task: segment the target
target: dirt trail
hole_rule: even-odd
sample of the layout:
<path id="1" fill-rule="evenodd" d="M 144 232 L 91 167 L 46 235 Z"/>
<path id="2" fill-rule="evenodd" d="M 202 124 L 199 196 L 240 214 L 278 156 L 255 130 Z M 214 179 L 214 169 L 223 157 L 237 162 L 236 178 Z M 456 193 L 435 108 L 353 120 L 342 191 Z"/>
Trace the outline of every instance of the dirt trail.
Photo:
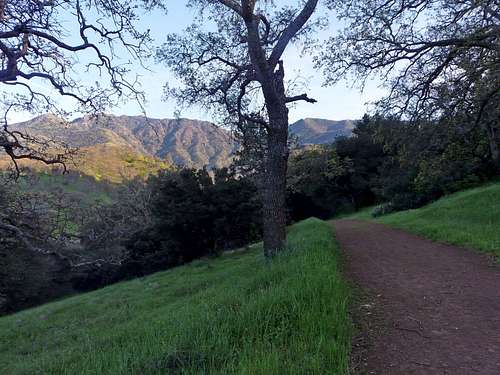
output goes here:
<path id="1" fill-rule="evenodd" d="M 368 322 L 367 333 L 369 345 L 362 355 L 363 373 L 374 374 L 452 374 L 457 375 L 468 374 L 500 375 L 500 267 L 484 256 L 472 251 L 433 242 L 411 234 L 374 223 L 352 220 L 339 220 L 333 222 L 339 243 L 347 259 L 348 276 L 368 294 L 367 300 L 360 306 L 360 320 Z M 363 351 L 357 348 L 355 354 Z"/>

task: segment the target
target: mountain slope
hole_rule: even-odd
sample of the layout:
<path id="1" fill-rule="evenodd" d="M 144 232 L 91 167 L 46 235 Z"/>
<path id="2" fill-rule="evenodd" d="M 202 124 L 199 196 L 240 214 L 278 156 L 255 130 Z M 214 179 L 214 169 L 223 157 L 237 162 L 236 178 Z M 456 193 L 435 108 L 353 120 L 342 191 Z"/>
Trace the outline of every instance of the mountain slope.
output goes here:
<path id="1" fill-rule="evenodd" d="M 97 178 L 104 178 L 116 182 L 126 178 L 146 175 L 166 166 L 178 165 L 195 168 L 201 168 L 206 166 L 210 169 L 228 166 L 238 146 L 228 131 L 209 122 L 186 119 L 153 119 L 142 116 L 122 116 L 104 115 L 83 117 L 67 122 L 52 114 L 46 114 L 25 122 L 12 125 L 12 129 L 16 129 L 34 136 L 51 138 L 80 149 L 80 155 L 76 159 L 76 165 L 69 165 L 69 168 Z M 305 119 L 298 121 L 290 126 L 290 133 L 298 138 L 300 145 L 333 143 L 337 137 L 350 135 L 354 126 L 354 120 L 335 121 L 320 119 Z M 37 169 L 48 169 L 42 163 L 25 161 L 21 165 Z M 5 168 L 9 161 L 6 156 L 0 157 L 0 168 Z"/>
<path id="2" fill-rule="evenodd" d="M 66 124 L 53 115 L 45 115 L 24 123 L 13 125 L 18 128 L 37 135 L 42 135 L 58 139 L 76 147 L 90 147 L 99 144 L 109 143 L 129 148 L 147 156 L 163 159 L 174 164 L 199 168 L 208 164 L 209 168 L 226 166 L 236 145 L 228 132 L 209 122 L 185 119 L 152 119 L 141 116 L 121 116 L 103 115 L 79 118 Z"/>
<path id="3" fill-rule="evenodd" d="M 97 177 L 101 176 L 111 180 L 120 180 L 121 176 L 128 177 L 147 174 L 169 165 L 179 165 L 195 168 L 219 168 L 229 165 L 236 145 L 229 132 L 208 122 L 185 119 L 150 119 L 143 116 L 121 116 L 103 115 L 79 118 L 68 123 L 54 115 L 47 114 L 22 123 L 12 125 L 12 129 L 16 129 L 34 136 L 50 138 L 80 149 L 75 166 L 69 164 L 68 168 Z M 22 162 L 22 165 L 42 169 L 45 167 L 39 163 Z M 5 167 L 8 161 L 5 157 L 0 162 L 0 167 Z"/>
<path id="4" fill-rule="evenodd" d="M 319 144 L 326 144 L 333 143 L 335 139 L 341 136 L 350 136 L 355 126 L 355 121 L 351 120 L 345 120 L 337 121 L 313 118 L 308 118 L 297 121 L 290 126 L 289 132 L 298 138 L 298 140 L 301 145 Z"/>

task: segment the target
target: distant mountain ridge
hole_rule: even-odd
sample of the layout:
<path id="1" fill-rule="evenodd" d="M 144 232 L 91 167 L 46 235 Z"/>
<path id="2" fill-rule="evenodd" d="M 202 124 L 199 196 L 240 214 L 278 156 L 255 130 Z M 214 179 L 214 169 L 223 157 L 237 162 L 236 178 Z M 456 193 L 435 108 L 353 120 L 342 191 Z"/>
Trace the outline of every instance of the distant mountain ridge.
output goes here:
<path id="1" fill-rule="evenodd" d="M 356 120 L 342 120 L 338 121 L 314 118 L 308 118 L 297 121 L 290 126 L 289 133 L 297 137 L 301 145 L 316 145 L 333 143 L 338 137 L 348 137 L 352 135 L 352 130 L 355 128 Z"/>
<path id="2" fill-rule="evenodd" d="M 155 170 L 174 165 L 197 168 L 206 166 L 210 169 L 224 167 L 229 165 L 238 146 L 230 132 L 209 122 L 182 118 L 178 119 L 155 119 L 142 116 L 117 116 L 104 114 L 95 116 L 87 116 L 68 122 L 52 114 L 46 114 L 10 127 L 35 136 L 51 138 L 81 149 L 82 155 L 76 166 L 71 168 L 98 178 L 105 178 L 116 181 L 138 175 L 146 175 Z M 338 136 L 350 136 L 356 122 L 350 120 L 336 121 L 321 119 L 303 119 L 290 125 L 290 134 L 297 137 L 301 145 L 333 143 Z M 7 159 L 0 157 L 0 167 L 5 165 Z M 27 161 L 26 165 L 44 168 Z"/>
<path id="3" fill-rule="evenodd" d="M 235 144 L 229 132 L 209 122 L 189 119 L 154 119 L 141 116 L 118 116 L 108 115 L 88 116 L 76 119 L 70 122 L 66 122 L 53 115 L 43 115 L 26 122 L 13 125 L 12 127 L 35 135 L 48 137 L 62 141 L 74 147 L 91 147 L 101 144 L 111 144 L 131 149 L 140 154 L 150 157 L 162 159 L 169 163 L 198 168 L 206 165 L 210 168 L 219 168 L 228 164 L 235 149 Z"/>

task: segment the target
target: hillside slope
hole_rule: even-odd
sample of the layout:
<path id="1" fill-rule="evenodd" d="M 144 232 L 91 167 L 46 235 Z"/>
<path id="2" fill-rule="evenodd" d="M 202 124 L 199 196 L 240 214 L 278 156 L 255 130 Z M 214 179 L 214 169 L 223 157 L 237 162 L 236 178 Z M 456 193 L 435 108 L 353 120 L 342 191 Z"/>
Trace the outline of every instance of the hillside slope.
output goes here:
<path id="1" fill-rule="evenodd" d="M 393 213 L 374 219 L 370 216 L 374 208 L 368 208 L 346 217 L 373 220 L 398 228 L 407 230 L 416 233 L 433 240 L 471 248 L 493 254 L 500 259 L 500 183 L 494 183 L 445 196 L 435 202 L 421 208 Z"/>
<path id="2" fill-rule="evenodd" d="M 131 167 L 124 162 L 130 158 L 134 159 L 147 158 L 151 165 L 161 162 L 171 165 L 180 165 L 188 167 L 199 168 L 206 166 L 210 168 L 220 168 L 228 165 L 236 148 L 236 144 L 233 140 L 229 132 L 208 122 L 185 119 L 152 119 L 141 116 L 121 116 L 103 115 L 79 118 L 68 123 L 53 115 L 47 114 L 19 124 L 14 124 L 10 127 L 32 135 L 54 139 L 74 147 L 81 148 L 82 152 L 75 168 L 80 171 L 87 173 L 85 164 L 90 160 L 94 165 L 99 163 L 99 158 L 104 162 L 114 168 L 114 176 L 118 168 L 125 169 Z"/>
<path id="3" fill-rule="evenodd" d="M 206 166 L 210 169 L 228 166 L 231 162 L 238 145 L 229 132 L 209 122 L 186 119 L 154 119 L 141 116 L 116 116 L 104 114 L 97 116 L 77 118 L 69 123 L 52 114 L 46 114 L 25 122 L 11 125 L 11 128 L 34 136 L 50 138 L 81 149 L 75 163 L 67 165 L 70 169 L 99 179 L 103 178 L 117 183 L 124 178 L 149 175 L 161 168 L 177 165 L 198 169 Z M 290 126 L 290 134 L 296 137 L 301 145 L 312 145 L 333 143 L 338 136 L 350 136 L 356 123 L 350 120 L 334 121 L 323 119 L 305 119 L 298 121 Z M 51 169 L 40 162 L 21 161 L 20 165 L 39 170 Z M 0 153 L 0 169 L 6 169 L 11 162 L 5 154 Z"/>
<path id="4" fill-rule="evenodd" d="M 298 121 L 290 125 L 290 133 L 298 138 L 300 145 L 320 144 L 326 144 L 333 143 L 338 137 L 345 136 L 350 136 L 355 126 L 355 121 L 349 120 L 334 121 L 330 120 L 313 118 L 307 118 Z"/>
<path id="5" fill-rule="evenodd" d="M 172 168 L 172 164 L 157 158 L 145 156 L 128 147 L 124 147 L 110 142 L 106 142 L 98 145 L 86 147 L 82 147 L 72 161 L 67 163 L 68 173 L 92 177 L 97 181 L 104 180 L 114 183 L 119 183 L 127 179 L 132 179 L 136 177 L 145 177 L 162 169 Z M 31 160 L 19 160 L 18 165 L 22 168 L 27 168 L 33 171 L 45 173 L 51 173 L 54 168 L 60 171 L 54 174 L 59 176 L 61 167 L 53 166 L 48 166 L 40 162 Z M 12 162 L 5 154 L 0 151 L 0 171 L 8 169 L 12 167 Z"/>
<path id="6" fill-rule="evenodd" d="M 339 275 L 336 244 L 329 224 L 311 218 L 290 228 L 289 241 L 293 253 L 284 254 L 270 263 L 263 258 L 260 245 L 213 260 L 202 260 L 148 277 L 118 284 L 90 293 L 49 304 L 0 319 L 0 359 L 3 374 L 184 374 L 342 374 L 347 372 L 351 333 L 348 311 L 349 291 Z"/>
<path id="7" fill-rule="evenodd" d="M 456 193 L 442 198 L 435 202 L 422 208 L 391 214 L 380 218 L 380 222 L 396 227 L 414 232 L 434 240 L 443 241 L 457 245 L 469 247 L 488 252 L 500 257 L 500 183 L 489 185 Z"/>

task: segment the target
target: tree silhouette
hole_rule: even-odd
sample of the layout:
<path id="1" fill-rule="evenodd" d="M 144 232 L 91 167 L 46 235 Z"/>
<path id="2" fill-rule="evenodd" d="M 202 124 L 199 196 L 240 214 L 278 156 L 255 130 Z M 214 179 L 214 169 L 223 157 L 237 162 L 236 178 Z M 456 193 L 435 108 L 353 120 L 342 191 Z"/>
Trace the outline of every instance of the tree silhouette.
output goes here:
<path id="1" fill-rule="evenodd" d="M 411 119 L 433 119 L 468 114 L 470 124 L 483 126 L 489 138 L 492 158 L 500 166 L 500 152 L 498 148 L 500 118 L 498 108 L 500 97 L 500 3 L 496 0 L 463 1 L 447 0 L 330 0 L 329 3 L 346 25 L 345 29 L 338 35 L 331 38 L 317 59 L 317 65 L 324 68 L 329 84 L 351 74 L 363 84 L 368 79 L 377 76 L 385 82 L 389 89 L 389 95 L 378 103 L 378 109 L 386 113 L 396 113 Z"/>
<path id="2" fill-rule="evenodd" d="M 55 145 L 53 141 L 37 139 L 10 129 L 7 120 L 8 112 L 19 111 L 68 113 L 57 104 L 57 100 L 49 90 L 40 89 L 40 85 L 45 85 L 62 96 L 74 99 L 83 111 L 98 112 L 114 104 L 121 98 L 142 99 L 142 94 L 136 78 L 129 77 L 130 70 L 126 61 L 117 59 L 119 51 L 126 50 L 132 59 L 140 61 L 150 53 L 148 45 L 151 40 L 148 31 L 140 32 L 135 25 L 141 9 L 147 10 L 157 7 L 164 8 L 160 0 L 0 0 L 0 88 L 0 104 L 5 108 L 0 133 L 0 147 L 10 156 L 16 167 L 18 159 L 32 159 L 49 164 L 59 164 L 64 165 L 74 152 L 63 145 Z M 92 83 L 87 78 L 90 73 L 99 75 L 99 82 Z"/>
<path id="3" fill-rule="evenodd" d="M 198 18 L 183 34 L 169 35 L 165 44 L 157 52 L 158 59 L 170 66 L 182 82 L 181 87 L 167 89 L 167 93 L 174 96 L 184 105 L 200 104 L 221 115 L 223 123 L 234 127 L 243 133 L 263 133 L 265 138 L 265 151 L 263 191 L 264 219 L 264 250 L 267 257 L 286 247 L 286 220 L 285 199 L 286 171 L 289 152 L 287 143 L 288 137 L 288 104 L 299 101 L 316 102 L 305 94 L 289 94 L 286 89 L 285 70 L 283 54 L 291 42 L 310 37 L 318 23 L 310 20 L 317 7 L 318 0 L 300 1 L 296 7 L 277 8 L 273 1 L 241 0 L 193 0 L 188 3 L 201 9 Z"/>

